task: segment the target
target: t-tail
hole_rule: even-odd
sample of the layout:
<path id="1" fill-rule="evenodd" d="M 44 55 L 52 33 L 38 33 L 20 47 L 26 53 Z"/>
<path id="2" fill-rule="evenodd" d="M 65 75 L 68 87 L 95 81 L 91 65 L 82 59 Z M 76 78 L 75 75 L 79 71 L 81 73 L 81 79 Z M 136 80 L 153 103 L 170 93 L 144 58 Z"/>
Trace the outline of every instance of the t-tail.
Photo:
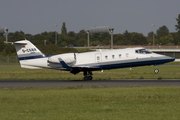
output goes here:
<path id="1" fill-rule="evenodd" d="M 37 66 L 29 66 L 30 63 L 31 65 L 31 61 L 39 58 L 44 58 L 45 56 L 42 52 L 29 41 L 27 40 L 23 40 L 21 41 L 17 41 L 13 43 L 15 46 L 16 51 L 19 59 L 19 61 L 21 65 L 21 67 L 26 68 L 40 68 Z"/>

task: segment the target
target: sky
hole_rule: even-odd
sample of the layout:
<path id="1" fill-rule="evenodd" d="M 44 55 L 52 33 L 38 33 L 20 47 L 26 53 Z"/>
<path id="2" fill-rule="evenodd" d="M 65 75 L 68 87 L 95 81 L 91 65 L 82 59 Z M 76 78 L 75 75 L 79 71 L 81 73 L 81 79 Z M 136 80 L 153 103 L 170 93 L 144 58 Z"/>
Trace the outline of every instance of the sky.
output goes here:
<path id="1" fill-rule="evenodd" d="M 180 0 L 0 0 L 0 24 L 1 28 L 6 26 L 9 30 L 9 32 L 22 31 L 27 34 L 28 33 L 33 35 L 41 33 L 46 31 L 48 32 L 57 30 L 58 33 L 62 33 L 61 32 L 62 25 L 64 21 L 66 24 L 67 31 L 73 31 L 77 34 L 81 29 L 88 30 L 92 27 L 97 26 L 109 26 L 114 29 L 115 34 L 121 33 L 122 34 L 127 30 L 130 32 L 135 32 L 144 34 L 146 37 L 149 32 L 153 31 L 153 27 L 152 24 L 155 24 L 154 31 L 155 31 L 160 27 L 164 25 L 168 28 L 170 32 L 176 32 L 175 27 L 177 23 L 176 19 L 180 13 Z M 54 25 L 58 25 L 57 27 Z"/>

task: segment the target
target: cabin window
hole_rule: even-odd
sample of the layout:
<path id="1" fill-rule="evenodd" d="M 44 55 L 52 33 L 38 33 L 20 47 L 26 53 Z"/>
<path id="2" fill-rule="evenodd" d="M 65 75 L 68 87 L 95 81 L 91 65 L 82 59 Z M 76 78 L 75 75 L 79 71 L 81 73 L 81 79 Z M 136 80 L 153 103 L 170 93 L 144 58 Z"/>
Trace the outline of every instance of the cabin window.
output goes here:
<path id="1" fill-rule="evenodd" d="M 119 58 L 121 58 L 121 54 L 119 54 Z"/>
<path id="2" fill-rule="evenodd" d="M 130 54 L 126 53 L 126 57 L 130 56 L 128 55 Z"/>
<path id="3" fill-rule="evenodd" d="M 113 60 L 115 57 L 115 55 L 112 55 Z"/>
<path id="4" fill-rule="evenodd" d="M 105 59 L 108 59 L 108 56 L 105 56 Z"/>

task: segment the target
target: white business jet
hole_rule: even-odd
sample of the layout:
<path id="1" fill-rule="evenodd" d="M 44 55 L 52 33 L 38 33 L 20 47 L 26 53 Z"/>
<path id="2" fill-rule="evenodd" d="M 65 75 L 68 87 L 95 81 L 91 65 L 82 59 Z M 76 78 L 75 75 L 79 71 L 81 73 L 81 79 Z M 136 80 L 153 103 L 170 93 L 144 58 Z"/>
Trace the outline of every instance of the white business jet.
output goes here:
<path id="1" fill-rule="evenodd" d="M 112 69 L 120 68 L 141 66 L 150 65 L 154 65 L 155 67 L 154 73 L 158 73 L 159 71 L 156 67 L 156 65 L 165 64 L 163 63 L 171 62 L 175 60 L 174 58 L 159 54 L 153 53 L 141 47 L 135 48 L 118 49 L 103 51 L 90 52 L 82 53 L 70 53 L 54 55 L 45 55 L 29 41 L 27 40 L 23 40 L 21 41 L 17 41 L 13 43 L 15 46 L 20 63 L 21 67 L 26 68 L 34 69 L 39 68 L 47 68 L 61 70 L 70 71 L 70 73 L 75 74 L 82 72 L 84 73 L 84 80 L 92 80 L 92 71 Z"/>

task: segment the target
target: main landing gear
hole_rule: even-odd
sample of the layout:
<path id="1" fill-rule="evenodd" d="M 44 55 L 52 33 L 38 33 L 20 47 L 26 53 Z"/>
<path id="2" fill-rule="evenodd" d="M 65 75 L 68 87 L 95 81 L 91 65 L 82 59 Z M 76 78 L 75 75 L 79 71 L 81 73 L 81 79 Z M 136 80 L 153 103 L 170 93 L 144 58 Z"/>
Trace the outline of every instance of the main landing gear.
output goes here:
<path id="1" fill-rule="evenodd" d="M 92 75 L 93 75 L 91 71 L 84 71 L 84 80 L 92 80 L 93 79 Z"/>

